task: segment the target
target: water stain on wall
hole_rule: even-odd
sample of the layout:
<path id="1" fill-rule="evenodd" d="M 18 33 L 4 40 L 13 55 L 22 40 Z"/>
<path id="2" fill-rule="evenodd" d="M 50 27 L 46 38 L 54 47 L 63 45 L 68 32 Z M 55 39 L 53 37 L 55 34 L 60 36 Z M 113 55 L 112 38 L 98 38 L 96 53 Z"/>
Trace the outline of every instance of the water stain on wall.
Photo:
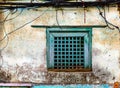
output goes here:
<path id="1" fill-rule="evenodd" d="M 0 82 L 10 82 L 11 78 L 11 74 L 1 69 L 0 70 Z"/>
<path id="2" fill-rule="evenodd" d="M 12 77 L 11 76 L 9 73 L 10 72 L 1 71 L 0 74 L 2 79 L 8 81 L 11 79 L 9 78 L 18 78 L 14 80 L 20 82 L 27 82 L 38 83 L 55 84 L 80 84 L 78 83 L 83 84 L 91 84 L 102 83 L 100 84 L 104 83 L 108 83 L 106 82 L 110 79 L 114 80 L 115 78 L 108 70 L 107 72 L 107 68 L 105 69 L 101 68 L 98 66 L 97 65 L 93 67 L 93 71 L 91 72 L 57 72 L 47 71 L 47 69 L 43 66 L 45 65 L 40 65 L 40 67 L 36 68 L 38 67 L 33 67 L 28 64 L 23 64 L 23 66 L 18 66 L 16 67 L 16 71 Z M 6 75 L 2 76 L 3 75 L 2 72 Z M 44 68 L 43 69 L 43 70 L 40 69 Z"/>
<path id="3" fill-rule="evenodd" d="M 101 50 L 97 48 L 93 48 L 92 50 L 93 54 L 92 52 L 93 55 L 92 56 L 100 55 L 102 52 Z"/>
<path id="4" fill-rule="evenodd" d="M 46 76 L 46 79 L 48 83 L 50 83 L 55 84 L 53 83 L 60 84 L 72 84 L 70 83 L 75 84 L 73 83 L 80 84 L 78 83 L 87 84 L 85 83 L 89 84 L 93 83 L 91 84 L 98 83 L 107 83 L 107 80 L 112 79 L 114 80 L 115 79 L 111 74 L 108 70 L 107 72 L 107 69 L 100 68 L 99 66 L 94 66 L 94 69 L 96 69 L 92 72 L 86 72 L 88 73 L 84 72 L 66 72 L 68 73 L 62 72 L 48 72 Z"/>
<path id="5" fill-rule="evenodd" d="M 94 71 L 93 71 L 95 76 L 99 78 L 101 84 L 102 83 L 107 83 L 108 80 L 114 80 L 115 78 L 113 74 L 112 76 L 112 73 L 108 71 L 108 70 L 107 66 L 106 68 L 102 68 L 97 65 L 94 65 L 93 67 Z"/>
<path id="6" fill-rule="evenodd" d="M 120 55 L 118 59 L 119 61 L 119 69 L 120 67 Z"/>
<path id="7" fill-rule="evenodd" d="M 21 30 L 15 34 L 10 36 L 11 42 L 10 40 L 9 47 L 6 51 L 7 52 L 3 52 L 4 60 L 6 59 L 7 64 L 5 63 L 4 62 L 4 67 L 6 64 L 6 68 L 2 70 L 1 68 L 0 73 L 0 77 L 4 82 L 8 82 L 12 79 L 13 81 L 11 82 L 29 82 L 42 83 L 46 83 L 51 84 L 49 83 L 55 84 L 53 83 L 60 84 L 83 83 L 107 83 L 109 79 L 112 80 L 116 79 L 112 74 L 112 73 L 108 71 L 106 67 L 103 68 L 99 66 L 95 65 L 97 63 L 93 63 L 93 70 L 94 71 L 85 73 L 86 72 L 51 72 L 47 71 L 46 64 L 46 50 L 41 50 L 43 46 L 42 43 L 47 41 L 46 40 L 45 34 L 45 30 L 41 29 L 41 30 L 36 29 L 28 30 L 30 27 L 27 26 L 27 27 L 22 28 L 25 30 Z M 119 46 L 118 45 L 118 40 L 117 42 L 118 36 L 114 36 L 114 33 L 107 30 L 98 30 L 98 35 L 96 31 L 95 31 L 94 35 L 96 40 L 95 43 L 98 42 L 102 45 L 107 45 L 105 46 L 113 45 L 112 48 L 117 50 Z M 42 20 L 35 21 L 35 24 L 46 24 L 50 23 L 50 22 L 46 20 L 50 20 L 52 22 L 51 24 L 55 22 L 53 15 L 50 13 L 46 15 L 45 14 L 43 18 L 38 18 Z M 64 16 L 63 18 L 67 17 L 65 18 L 68 20 L 65 24 L 69 24 L 68 19 L 66 18 L 70 18 L 71 16 L 75 16 L 75 19 L 78 13 L 75 10 L 74 15 L 71 12 L 73 11 L 66 13 L 60 17 Z M 19 21 L 19 24 L 14 23 L 18 21 L 17 18 L 15 22 L 14 20 L 13 23 L 8 23 L 10 24 L 5 27 L 11 27 L 10 29 L 12 29 L 15 27 L 22 25 L 23 21 Z M 104 53 L 101 49 L 97 47 L 96 49 L 94 46 L 93 51 L 93 56 L 97 56 L 102 54 Z M 17 61 L 11 65 L 8 64 L 10 63 L 9 61 L 10 57 L 8 55 L 9 53 L 12 58 L 14 62 L 19 56 L 19 60 Z M 1 32 L 0 37 L 1 38 L 3 37 L 3 33 L 1 23 L 0 26 L 0 34 Z M 29 56 L 31 61 L 26 63 L 27 62 L 22 62 L 22 65 L 19 65 L 20 62 L 26 60 L 28 61 L 30 59 L 26 56 Z M 25 11 L 26 15 L 21 17 L 29 18 L 31 16 L 27 16 L 28 13 L 26 12 Z M 4 15 L 0 14 L 0 19 L 3 20 L 3 16 Z M 31 62 L 36 60 L 35 59 L 35 57 L 37 61 L 38 62 Z M 77 19 L 76 21 L 72 23 L 75 24 L 76 24 Z M 104 58 L 100 58 L 103 60 L 104 63 L 104 61 L 105 56 Z M 6 69 L 10 70 L 9 71 L 9 72 L 5 70 Z M 37 53 L 36 54 L 31 54 L 35 52 Z M 13 47 L 19 47 L 15 49 Z M 13 64 L 17 64 L 18 62 L 18 65 L 13 65 Z M 24 46 L 25 48 L 25 50 L 23 50 Z M 38 52 L 38 54 L 42 54 L 41 55 L 37 55 Z M 36 42 L 36 41 L 40 41 L 41 42 Z M 11 26 L 9 25 L 13 25 L 14 26 Z M 82 9 L 81 13 L 83 11 Z M 13 56 L 17 55 L 16 56 L 16 57 Z M 42 59 L 43 57 L 44 59 L 44 60 Z M 41 62 L 38 61 L 42 60 L 41 61 Z M 31 51 L 33 52 L 28 52 Z M 24 56 L 25 58 L 22 57 Z"/>

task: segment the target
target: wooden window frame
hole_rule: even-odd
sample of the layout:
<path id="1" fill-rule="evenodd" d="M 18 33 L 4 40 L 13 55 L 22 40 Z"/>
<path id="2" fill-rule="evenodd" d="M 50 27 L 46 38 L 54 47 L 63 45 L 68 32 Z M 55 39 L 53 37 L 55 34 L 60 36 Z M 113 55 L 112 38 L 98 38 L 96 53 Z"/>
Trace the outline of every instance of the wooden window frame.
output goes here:
<path id="1" fill-rule="evenodd" d="M 80 28 L 82 27 L 78 28 L 80 27 L 76 28 L 62 28 L 62 29 L 58 27 L 54 27 L 52 28 L 47 28 L 46 33 L 47 43 L 46 41 L 47 49 L 46 51 L 47 55 L 47 67 L 48 71 L 53 71 L 62 72 L 66 71 L 64 72 L 85 72 L 92 71 L 92 28 L 87 28 L 89 27 L 85 28 L 86 27 Z M 85 64 L 83 69 L 56 69 L 52 68 L 54 67 L 54 59 L 53 55 L 54 56 L 53 54 L 54 44 L 50 44 L 54 41 L 53 38 L 55 36 L 60 34 L 58 33 L 64 33 L 62 32 L 71 33 L 75 33 L 82 34 L 87 33 L 87 35 L 83 37 L 86 37 L 85 41 L 86 43 L 84 44 L 87 44 L 87 47 L 85 47 L 85 55 L 86 53 L 85 58 L 86 56 L 85 61 L 84 64 L 85 62 Z M 78 36 L 77 34 L 76 36 Z"/>

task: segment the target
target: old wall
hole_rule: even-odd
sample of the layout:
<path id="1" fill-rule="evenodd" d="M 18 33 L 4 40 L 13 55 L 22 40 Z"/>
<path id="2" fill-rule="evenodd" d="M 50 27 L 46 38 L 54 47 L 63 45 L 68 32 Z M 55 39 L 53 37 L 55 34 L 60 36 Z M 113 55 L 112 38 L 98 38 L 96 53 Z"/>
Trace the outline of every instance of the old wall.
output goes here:
<path id="1" fill-rule="evenodd" d="M 5 19 L 5 16 L 10 13 L 10 14 L 7 19 L 9 19 L 13 18 L 14 19 L 5 22 L 5 28 L 7 33 L 9 33 L 8 38 L 9 38 L 9 42 L 4 50 L 1 51 L 1 60 L 3 60 L 1 70 L 5 72 L 8 77 L 9 75 L 9 79 L 4 80 L 6 81 L 13 82 L 23 82 L 44 83 L 49 83 L 47 84 L 53 83 L 57 84 L 61 83 L 62 84 L 67 83 L 65 84 L 72 83 L 112 83 L 116 81 L 120 81 L 120 40 L 119 42 L 120 35 L 117 29 L 113 30 L 112 30 L 108 28 L 93 28 L 92 45 L 92 67 L 93 71 L 91 72 L 49 72 L 47 71 L 46 62 L 46 28 L 32 28 L 31 25 L 58 25 L 56 19 L 56 9 L 54 8 L 49 7 L 47 8 L 41 8 L 37 9 L 33 8 L 29 8 L 25 9 L 22 12 L 22 9 L 18 9 L 18 11 L 14 13 L 13 12 L 15 11 L 9 11 L 3 14 Z M 86 17 L 84 18 L 84 12 L 83 8 L 64 8 L 58 9 L 57 19 L 58 19 L 60 25 L 105 25 L 103 18 L 99 15 L 99 11 L 96 7 L 92 7 L 90 8 L 86 8 Z M 119 11 L 118 13 L 117 8 L 116 6 L 114 7 L 110 7 L 109 10 L 106 6 L 106 14 L 107 20 L 108 20 L 112 23 L 120 27 Z M 0 44 L 2 44 L 1 48 L 5 46 L 7 40 L 4 40 L 4 42 Z M 9 32 L 14 31 L 14 30 L 18 30 L 10 34 Z M 2 31 L 3 29 L 2 27 L 0 30 Z M 83 20 L 86 19 L 86 22 Z"/>
<path id="2" fill-rule="evenodd" d="M 0 51 L 0 82 L 8 82 L 10 79 L 10 74 L 3 69 L 1 69 L 3 62 L 3 58 L 1 53 L 3 48 L 4 50 L 5 47 L 7 42 L 5 37 L 4 41 L 3 38 L 3 37 L 6 33 L 6 31 L 4 27 L 4 20 L 3 22 L 4 18 L 4 15 L 2 13 L 5 11 L 0 11 L 0 48 L 1 46 Z"/>

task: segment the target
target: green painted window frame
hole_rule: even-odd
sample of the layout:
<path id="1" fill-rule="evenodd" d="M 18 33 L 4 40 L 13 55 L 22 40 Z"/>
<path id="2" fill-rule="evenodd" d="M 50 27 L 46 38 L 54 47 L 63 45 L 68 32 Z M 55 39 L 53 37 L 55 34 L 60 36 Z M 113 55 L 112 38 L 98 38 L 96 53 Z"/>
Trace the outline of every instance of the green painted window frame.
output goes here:
<path id="1" fill-rule="evenodd" d="M 47 59 L 47 66 L 48 70 L 53 71 L 92 71 L 92 28 L 90 27 L 91 28 L 86 27 L 85 29 L 85 27 L 81 28 L 83 27 L 78 28 L 80 27 L 76 28 L 62 28 L 62 29 L 58 27 L 54 27 L 52 28 L 47 28 L 46 31 L 46 41 L 47 51 L 46 49 L 47 57 L 46 55 Z M 54 59 L 53 55 L 54 57 L 53 53 L 54 49 L 54 44 L 52 44 L 54 40 L 55 35 L 56 36 L 60 36 L 59 32 L 60 33 L 64 33 L 64 36 L 68 34 L 69 33 L 70 33 L 77 36 L 84 36 L 85 40 L 84 39 L 85 45 L 86 47 L 84 48 L 85 54 L 84 68 L 80 70 L 71 70 L 69 69 L 70 70 L 65 69 L 67 70 L 55 70 L 54 67 Z"/>

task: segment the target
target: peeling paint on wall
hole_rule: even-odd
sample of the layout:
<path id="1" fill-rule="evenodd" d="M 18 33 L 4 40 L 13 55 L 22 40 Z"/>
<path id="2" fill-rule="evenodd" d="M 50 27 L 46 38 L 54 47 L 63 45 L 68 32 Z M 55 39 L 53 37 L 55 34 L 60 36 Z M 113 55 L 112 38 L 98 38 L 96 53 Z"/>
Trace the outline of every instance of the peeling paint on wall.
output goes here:
<path id="1" fill-rule="evenodd" d="M 9 43 L 5 50 L 0 54 L 4 61 L 4 62 L 1 69 L 1 76 L 3 71 L 6 75 L 4 79 L 8 82 L 28 82 L 37 83 L 58 84 L 68 84 L 73 83 L 71 84 L 78 83 L 76 84 L 83 83 L 112 83 L 116 81 L 120 81 L 120 75 L 119 77 L 120 69 L 120 62 L 119 64 L 120 58 L 120 46 L 119 35 L 118 30 L 111 30 L 107 28 L 93 28 L 92 45 L 92 72 L 84 73 L 86 72 L 50 72 L 47 70 L 46 53 L 46 29 L 44 28 L 32 28 L 31 25 L 57 25 L 56 20 L 56 12 L 54 8 L 50 8 L 46 13 L 36 20 L 10 35 L 9 36 Z M 59 10 L 58 11 L 58 16 L 59 24 L 62 25 L 92 25 L 105 25 L 104 21 L 99 14 L 97 9 L 95 8 L 87 8 L 86 11 L 87 16 L 86 23 L 84 24 L 83 16 L 84 18 L 83 8 L 63 8 L 63 11 Z M 21 15 L 13 20 L 9 21 L 5 23 L 5 29 L 9 32 L 14 30 L 24 24 L 34 19 L 42 13 L 46 8 L 38 8 L 37 10 L 27 9 L 24 10 Z M 119 26 L 120 26 L 119 23 L 120 19 L 114 19 L 119 17 L 118 11 L 117 11 L 116 7 L 110 7 L 110 11 L 106 12 L 107 16 L 111 22 Z M 17 13 L 13 14 L 9 18 L 16 16 Z M 8 13 L 3 14 L 7 16 Z M 1 48 L 3 45 L 1 42 L 2 46 L 0 46 Z M 20 9 L 17 10 L 20 12 Z"/>

